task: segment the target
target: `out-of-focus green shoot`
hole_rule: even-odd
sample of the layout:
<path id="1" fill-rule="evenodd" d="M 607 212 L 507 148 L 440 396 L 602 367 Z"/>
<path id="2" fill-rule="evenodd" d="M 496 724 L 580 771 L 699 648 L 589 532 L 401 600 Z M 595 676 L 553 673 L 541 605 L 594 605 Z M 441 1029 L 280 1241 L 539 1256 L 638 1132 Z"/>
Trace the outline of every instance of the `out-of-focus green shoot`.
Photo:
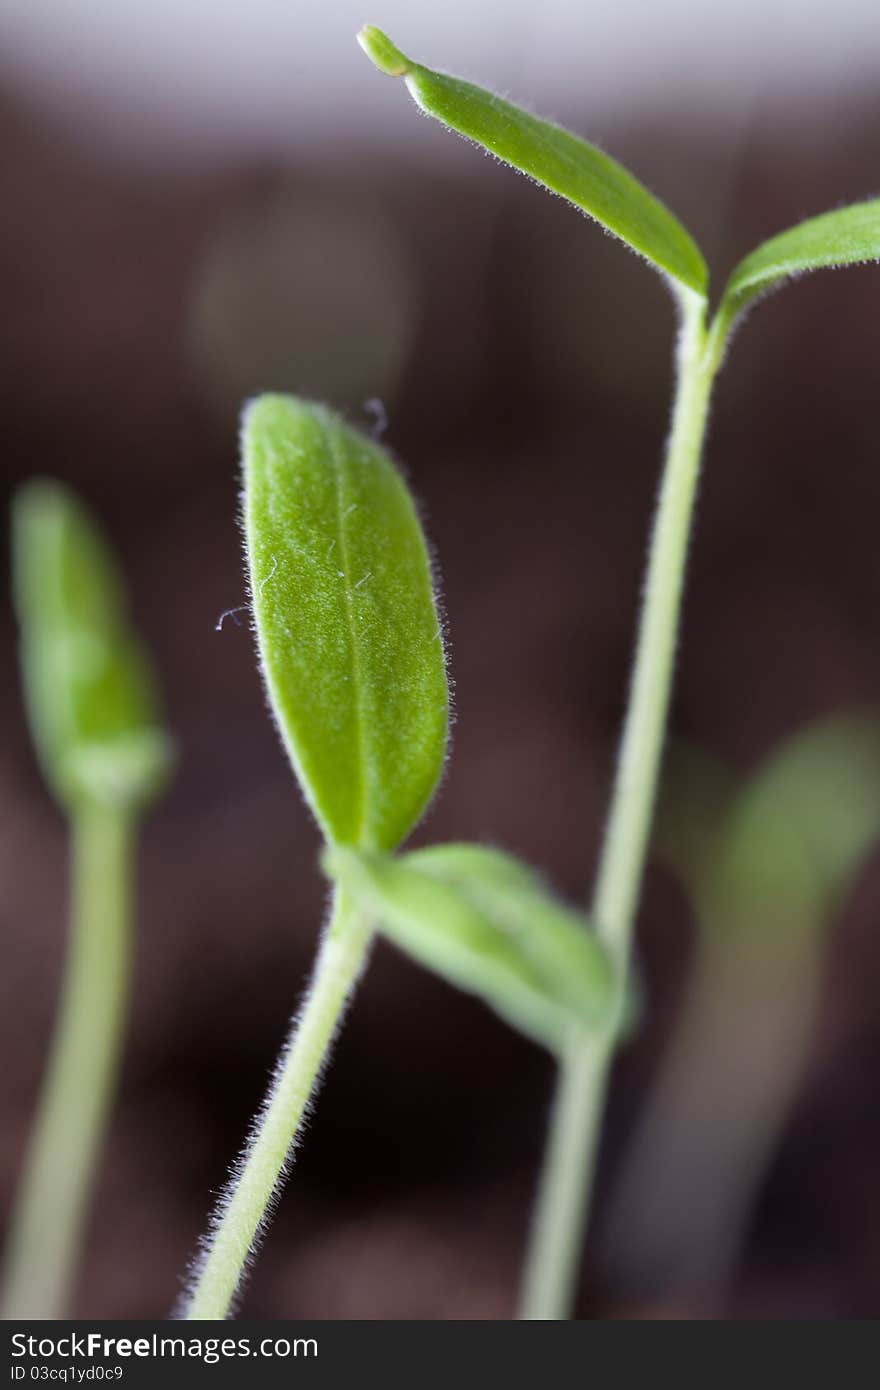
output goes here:
<path id="1" fill-rule="evenodd" d="M 60 1006 L 33 1134 L 13 1215 L 4 1269 L 2 1317 L 53 1319 L 66 1316 L 77 1255 L 120 1054 L 127 995 L 133 891 L 133 853 L 137 818 L 164 787 L 172 763 L 171 741 L 160 725 L 154 683 L 145 651 L 129 625 L 122 577 L 94 520 L 75 496 L 58 482 L 38 480 L 23 486 L 14 501 L 12 530 L 15 602 L 19 619 L 21 663 L 30 730 L 44 776 L 70 826 L 71 924 Z"/>
<path id="2" fill-rule="evenodd" d="M 682 1010 L 619 1177 L 602 1240 L 606 1277 L 628 1296 L 712 1298 L 724 1290 L 735 1268 L 760 1186 L 772 1160 L 802 1081 L 822 988 L 829 932 L 843 898 L 880 833 L 880 717 L 844 714 L 817 720 L 790 738 L 743 784 L 718 763 L 690 747 L 673 749 L 662 793 L 655 852 L 682 883 L 695 913 L 697 936 Z"/>

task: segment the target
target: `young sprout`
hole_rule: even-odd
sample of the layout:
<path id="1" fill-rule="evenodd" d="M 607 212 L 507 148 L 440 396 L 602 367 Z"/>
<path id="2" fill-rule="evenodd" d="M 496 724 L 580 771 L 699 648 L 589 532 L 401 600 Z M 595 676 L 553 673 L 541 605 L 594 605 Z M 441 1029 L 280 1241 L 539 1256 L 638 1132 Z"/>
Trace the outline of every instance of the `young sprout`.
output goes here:
<path id="1" fill-rule="evenodd" d="M 442 633 L 427 550 L 418 517 L 403 479 L 385 451 L 329 410 L 285 395 L 264 395 L 245 409 L 242 431 L 245 551 L 259 656 L 270 706 L 297 779 L 328 846 L 376 853 L 392 851 L 418 822 L 440 778 L 448 738 L 448 694 Z M 213 1218 L 183 1311 L 189 1319 L 226 1318 L 285 1172 L 293 1145 L 345 1007 L 365 963 L 373 931 L 371 918 L 344 887 L 336 887 L 311 981 L 253 1131 Z"/>
<path id="2" fill-rule="evenodd" d="M 819 720 L 792 736 L 741 786 L 692 750 L 676 750 L 658 814 L 657 854 L 679 878 L 691 901 L 698 931 L 683 1008 L 617 1182 L 603 1241 L 607 1277 L 630 1296 L 710 1299 L 724 1291 L 734 1269 L 762 1181 L 772 1160 L 802 1081 L 824 982 L 829 932 L 842 901 L 880 833 L 880 720 L 872 716 L 838 715 Z"/>
<path id="3" fill-rule="evenodd" d="M 213 1221 L 185 1310 L 189 1318 L 225 1318 L 286 1169 L 290 1152 L 346 1003 L 363 967 L 374 929 L 445 980 L 479 996 L 508 1022 L 559 1055 L 573 1034 L 608 1026 L 616 1011 L 618 985 L 610 961 L 583 917 L 558 903 L 535 872 L 500 851 L 455 843 L 396 856 L 392 853 L 418 820 L 439 779 L 447 745 L 448 697 L 442 640 L 425 543 L 407 488 L 386 453 L 330 411 L 286 396 L 264 396 L 246 411 L 243 433 L 246 551 L 259 651 L 270 703 L 296 775 L 326 841 L 322 864 L 333 885 L 334 904 L 309 988 L 261 1114 Z"/>
<path id="4" fill-rule="evenodd" d="M 70 1289 L 119 1060 L 127 996 L 133 892 L 134 843 L 138 818 L 163 787 L 171 765 L 171 741 L 160 726 L 154 684 L 145 651 L 130 628 L 121 576 L 91 515 L 64 486 L 50 481 L 34 481 L 20 489 L 13 506 L 14 590 L 20 628 L 21 662 L 30 728 L 43 774 L 70 825 L 71 925 L 60 1007 L 24 1173 L 12 1217 L 3 1284 L 2 1317 L 55 1319 L 68 1315 Z"/>
<path id="5" fill-rule="evenodd" d="M 427 68 L 406 57 L 379 29 L 367 25 L 357 39 L 380 71 L 403 79 L 421 110 L 563 198 L 604 226 L 661 273 L 673 291 L 680 315 L 672 421 L 649 553 L 626 718 L 590 919 L 623 980 L 628 970 L 635 916 L 647 849 L 669 700 L 691 521 L 712 390 L 732 330 L 754 300 L 789 277 L 813 269 L 880 258 L 880 200 L 863 203 L 806 222 L 760 246 L 733 271 L 714 316 L 708 318 L 708 275 L 703 257 L 684 228 L 631 174 L 586 141 L 472 84 Z M 604 1095 L 619 1029 L 614 1022 L 603 1032 L 590 1032 L 572 1040 L 564 1056 L 524 1281 L 523 1316 L 559 1319 L 571 1311 L 596 1156 Z"/>

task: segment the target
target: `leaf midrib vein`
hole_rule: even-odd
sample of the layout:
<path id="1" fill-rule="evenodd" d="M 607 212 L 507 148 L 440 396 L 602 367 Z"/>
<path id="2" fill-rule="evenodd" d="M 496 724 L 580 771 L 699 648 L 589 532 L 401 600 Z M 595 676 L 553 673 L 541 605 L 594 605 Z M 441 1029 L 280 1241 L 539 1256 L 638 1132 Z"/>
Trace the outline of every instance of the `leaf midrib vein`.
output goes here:
<path id="1" fill-rule="evenodd" d="M 365 717 L 363 707 L 363 679 L 352 600 L 353 593 L 349 551 L 346 535 L 343 507 L 343 486 L 345 467 L 334 430 L 325 428 L 333 467 L 337 538 L 344 585 L 344 602 L 349 637 L 350 659 L 350 676 L 354 690 L 354 708 L 355 740 L 357 748 L 357 786 L 356 842 L 363 848 L 365 807 Z"/>

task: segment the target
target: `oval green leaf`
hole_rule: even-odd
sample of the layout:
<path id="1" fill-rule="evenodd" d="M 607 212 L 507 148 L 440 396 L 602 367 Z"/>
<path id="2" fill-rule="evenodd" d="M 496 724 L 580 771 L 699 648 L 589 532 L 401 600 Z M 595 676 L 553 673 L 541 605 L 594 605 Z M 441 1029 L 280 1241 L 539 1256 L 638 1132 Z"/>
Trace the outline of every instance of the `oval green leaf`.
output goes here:
<path id="1" fill-rule="evenodd" d="M 171 741 L 160 726 L 154 679 L 145 650 L 129 625 L 123 581 L 117 564 L 91 514 L 67 488 L 50 480 L 36 480 L 21 487 L 13 503 L 13 549 L 14 583 L 26 704 L 32 737 L 46 779 L 60 803 L 69 811 L 85 804 L 111 805 L 126 810 L 137 810 L 158 793 L 166 779 L 171 763 Z"/>
<path id="2" fill-rule="evenodd" d="M 280 733 L 305 797 L 328 841 L 383 851 L 396 846 L 414 827 L 437 785 L 445 754 L 448 726 L 448 693 L 442 637 L 426 545 L 412 499 L 397 469 L 382 449 L 327 408 L 283 395 L 264 395 L 245 410 L 242 434 L 246 555 L 259 652 L 269 698 Z"/>
<path id="3" fill-rule="evenodd" d="M 555 900 L 537 875 L 510 856 L 474 845 L 443 845 L 393 858 L 334 850 L 325 855 L 326 870 L 354 895 L 364 910 L 375 915 L 381 931 L 401 950 L 458 988 L 478 996 L 511 1025 L 555 1052 L 569 1041 L 573 1030 L 608 1025 L 616 997 L 613 968 L 597 937 L 590 931 L 586 918 Z"/>
<path id="4" fill-rule="evenodd" d="M 718 315 L 725 327 L 729 327 L 737 316 L 758 298 L 777 287 L 787 279 L 812 270 L 876 261 L 880 258 L 880 199 L 875 199 L 826 213 L 799 224 L 765 242 L 744 258 L 733 271 L 726 287 Z"/>
<path id="5" fill-rule="evenodd" d="M 706 264 L 697 246 L 682 224 L 624 167 L 592 145 L 555 124 L 536 117 L 480 87 L 424 67 L 408 59 L 377 27 L 365 26 L 357 40 L 377 67 L 390 76 L 404 76 L 410 93 L 421 110 L 563 198 L 595 220 L 680 286 L 705 296 L 708 279 Z"/>

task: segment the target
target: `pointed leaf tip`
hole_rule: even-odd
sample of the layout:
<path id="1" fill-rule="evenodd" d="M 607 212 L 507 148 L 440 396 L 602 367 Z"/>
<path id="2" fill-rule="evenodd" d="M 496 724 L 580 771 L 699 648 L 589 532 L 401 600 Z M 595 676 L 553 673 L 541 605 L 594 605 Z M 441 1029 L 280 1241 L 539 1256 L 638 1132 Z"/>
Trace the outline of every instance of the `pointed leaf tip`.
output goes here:
<path id="1" fill-rule="evenodd" d="M 410 62 L 383 32 L 375 26 L 365 25 L 358 33 L 357 40 L 361 47 L 377 68 L 387 75 L 395 77 L 406 75 L 410 68 Z"/>
<path id="2" fill-rule="evenodd" d="M 381 31 L 367 25 L 357 38 L 380 71 L 403 77 L 417 107 L 449 129 L 455 131 L 587 214 L 663 273 L 680 292 L 693 292 L 705 298 L 709 274 L 701 252 L 679 220 L 619 163 L 579 137 L 552 122 L 541 119 L 488 91 L 458 78 L 428 68 L 404 56 Z"/>

